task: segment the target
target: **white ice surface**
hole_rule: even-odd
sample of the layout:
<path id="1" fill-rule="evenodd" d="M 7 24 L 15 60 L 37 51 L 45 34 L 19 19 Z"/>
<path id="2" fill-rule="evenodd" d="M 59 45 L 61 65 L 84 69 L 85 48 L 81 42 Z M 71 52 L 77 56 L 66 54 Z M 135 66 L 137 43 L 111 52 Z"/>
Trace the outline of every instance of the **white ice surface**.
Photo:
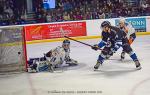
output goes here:
<path id="1" fill-rule="evenodd" d="M 95 64 L 98 56 L 101 51 L 95 51 L 93 50 L 89 47 L 76 42 L 71 41 L 71 57 L 75 59 L 79 62 L 79 65 L 75 67 L 64 67 L 62 72 L 60 69 L 59 72 L 51 73 L 47 72 L 35 73 L 27 73 L 8 75 L 0 75 L 0 95 L 150 95 L 150 36 L 138 36 L 132 46 L 138 57 L 140 61 L 142 66 L 142 70 L 135 70 L 135 66 L 134 63 L 127 54 L 125 59 L 122 63 L 120 60 L 119 62 L 121 49 L 112 57 L 111 56 L 110 60 L 106 60 L 103 65 L 99 68 L 99 71 L 93 71 L 93 67 Z M 50 42 L 52 43 L 37 44 L 31 45 L 27 45 L 27 49 L 28 51 L 27 53 L 29 57 L 39 57 L 43 56 L 43 52 L 44 53 L 55 47 L 62 44 L 60 43 L 62 42 Z M 91 40 L 84 40 L 83 42 L 89 43 L 90 44 L 94 44 L 98 43 L 100 39 L 95 39 Z M 94 92 L 89 92 L 92 91 Z"/>

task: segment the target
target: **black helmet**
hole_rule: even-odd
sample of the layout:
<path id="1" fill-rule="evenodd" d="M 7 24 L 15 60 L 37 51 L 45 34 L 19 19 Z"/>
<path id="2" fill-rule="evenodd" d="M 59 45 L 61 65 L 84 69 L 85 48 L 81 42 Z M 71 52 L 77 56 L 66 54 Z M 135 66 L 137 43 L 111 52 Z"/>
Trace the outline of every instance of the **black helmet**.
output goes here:
<path id="1" fill-rule="evenodd" d="M 66 40 L 63 41 L 63 44 L 70 44 L 70 41 L 66 39 Z"/>
<path id="2" fill-rule="evenodd" d="M 108 26 L 111 26 L 111 23 L 108 21 L 103 21 L 101 24 L 101 28 Z"/>

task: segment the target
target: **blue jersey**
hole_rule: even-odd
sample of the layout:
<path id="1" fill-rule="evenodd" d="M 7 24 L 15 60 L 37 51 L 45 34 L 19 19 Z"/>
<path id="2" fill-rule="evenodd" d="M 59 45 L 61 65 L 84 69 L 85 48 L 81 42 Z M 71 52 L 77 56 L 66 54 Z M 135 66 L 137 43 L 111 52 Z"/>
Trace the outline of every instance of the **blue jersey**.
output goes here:
<path id="1" fill-rule="evenodd" d="M 102 41 L 97 45 L 101 48 L 107 44 L 109 40 L 110 43 L 111 41 L 112 46 L 114 46 L 116 42 L 121 42 L 125 39 L 126 35 L 126 33 L 117 27 L 113 26 L 110 27 L 110 32 L 106 32 L 102 31 Z"/>

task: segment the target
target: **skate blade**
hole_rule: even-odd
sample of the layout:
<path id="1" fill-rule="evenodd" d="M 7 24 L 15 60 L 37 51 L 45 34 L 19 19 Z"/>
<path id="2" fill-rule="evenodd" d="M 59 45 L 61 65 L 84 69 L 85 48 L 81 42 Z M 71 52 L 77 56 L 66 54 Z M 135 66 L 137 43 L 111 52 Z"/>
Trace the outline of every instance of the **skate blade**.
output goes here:
<path id="1" fill-rule="evenodd" d="M 98 69 L 94 69 L 94 71 L 98 71 Z"/>
<path id="2" fill-rule="evenodd" d="M 137 67 L 136 70 L 141 70 L 142 69 L 141 65 L 140 67 Z"/>

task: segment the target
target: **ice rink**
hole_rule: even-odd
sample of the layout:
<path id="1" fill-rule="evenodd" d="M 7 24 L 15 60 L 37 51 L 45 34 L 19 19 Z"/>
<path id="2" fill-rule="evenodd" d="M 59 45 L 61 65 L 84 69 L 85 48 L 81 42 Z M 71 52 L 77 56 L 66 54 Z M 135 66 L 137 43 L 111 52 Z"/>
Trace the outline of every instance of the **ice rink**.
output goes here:
<path id="1" fill-rule="evenodd" d="M 32 73 L 26 73 L 7 75 L 0 75 L 0 95 L 150 95 L 150 36 L 138 36 L 132 46 L 134 51 L 135 51 L 140 61 L 142 66 L 142 70 L 137 70 L 135 69 L 135 65 L 134 63 L 127 54 L 125 59 L 123 62 L 119 60 L 120 58 L 121 49 L 116 53 L 110 59 L 105 61 L 103 65 L 99 68 L 99 71 L 93 71 L 93 67 L 95 64 L 98 56 L 101 51 L 95 51 L 93 50 L 89 47 L 73 41 L 71 41 L 71 57 L 79 62 L 79 65 L 74 67 L 64 67 L 56 72 L 52 73 L 48 72 Z M 57 46 L 61 46 L 61 42 L 52 42 L 50 43 L 45 43 L 39 44 L 27 45 L 27 55 L 30 57 L 40 57 L 44 55 L 42 54 Z M 84 40 L 82 41 L 92 45 L 93 45 L 99 42 L 100 39 L 92 39 L 88 40 Z"/>

